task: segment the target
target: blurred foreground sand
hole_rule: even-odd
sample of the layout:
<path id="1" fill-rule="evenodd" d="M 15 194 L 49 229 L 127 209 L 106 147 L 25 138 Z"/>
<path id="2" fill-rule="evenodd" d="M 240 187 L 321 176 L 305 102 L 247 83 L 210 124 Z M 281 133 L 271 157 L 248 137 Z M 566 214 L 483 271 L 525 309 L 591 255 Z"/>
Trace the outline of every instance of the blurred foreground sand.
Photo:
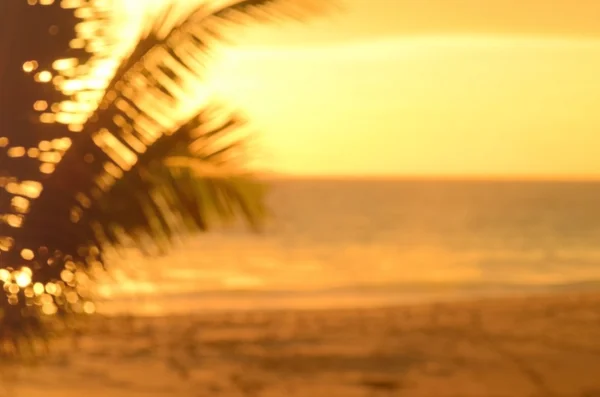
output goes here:
<path id="1" fill-rule="evenodd" d="M 556 295 L 359 310 L 248 312 L 197 315 L 192 317 L 99 319 L 93 333 L 74 341 L 63 341 L 54 356 L 32 369 L 19 369 L 17 386 L 10 387 L 13 371 L 4 370 L 0 382 L 0 396 L 32 397 L 111 396 L 284 396 L 329 397 L 424 396 L 439 397 L 600 396 L 600 294 L 554 294 Z"/>

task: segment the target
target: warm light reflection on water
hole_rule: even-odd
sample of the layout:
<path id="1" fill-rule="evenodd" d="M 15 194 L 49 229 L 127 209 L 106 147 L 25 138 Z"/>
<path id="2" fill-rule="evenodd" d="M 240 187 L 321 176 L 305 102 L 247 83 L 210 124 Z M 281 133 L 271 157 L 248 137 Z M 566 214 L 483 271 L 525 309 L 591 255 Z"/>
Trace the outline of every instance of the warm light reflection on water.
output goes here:
<path id="1" fill-rule="evenodd" d="M 479 182 L 291 181 L 274 182 L 270 202 L 275 215 L 264 234 L 253 235 L 240 228 L 224 229 L 194 238 L 168 256 L 149 260 L 133 255 L 125 267 L 135 269 L 117 274 L 120 286 L 103 287 L 117 300 L 134 297 L 155 306 L 153 310 L 182 310 L 225 305 L 222 301 L 243 306 L 253 300 L 257 304 L 268 304 L 269 291 L 293 293 L 286 298 L 291 305 L 332 305 L 334 301 L 383 300 L 387 296 L 405 299 L 489 291 L 504 292 L 518 290 L 549 288 L 556 285 L 600 280 L 600 251 L 596 244 L 600 237 L 600 229 L 594 219 L 598 210 L 594 203 L 600 198 L 600 184 L 588 184 Z M 240 290 L 260 292 L 253 298 L 236 295 Z M 342 287 L 345 298 L 324 291 Z M 217 294 L 208 299 L 200 294 L 207 291 Z M 169 307 L 175 300 L 180 307 Z"/>

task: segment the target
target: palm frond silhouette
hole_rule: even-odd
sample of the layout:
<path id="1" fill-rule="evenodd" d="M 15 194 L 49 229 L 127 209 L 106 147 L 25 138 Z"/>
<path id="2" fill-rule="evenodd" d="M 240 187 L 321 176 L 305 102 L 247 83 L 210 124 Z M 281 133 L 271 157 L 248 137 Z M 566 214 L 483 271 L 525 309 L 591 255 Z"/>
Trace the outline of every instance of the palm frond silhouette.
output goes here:
<path id="1" fill-rule="evenodd" d="M 38 338 L 50 329 L 48 320 L 95 311 L 89 285 L 94 270 L 104 268 L 106 247 L 133 245 L 147 253 L 164 252 L 176 237 L 209 228 L 211 212 L 225 219 L 240 214 L 253 227 L 259 227 L 264 211 L 262 187 L 244 170 L 238 158 L 244 142 L 231 135 L 246 124 L 242 116 L 221 106 L 198 101 L 198 91 L 210 58 L 210 46 L 223 39 L 221 33 L 223 26 L 288 17 L 300 18 L 322 10 L 324 1 L 278 0 L 208 1 L 181 16 L 168 6 L 143 29 L 143 34 L 129 55 L 119 60 L 113 56 L 118 38 L 111 34 L 111 9 L 94 0 L 9 0 L 0 3 L 0 187 L 4 190 L 0 195 L 0 283 L 6 294 L 0 297 L 0 355 L 20 355 L 23 338 Z"/>

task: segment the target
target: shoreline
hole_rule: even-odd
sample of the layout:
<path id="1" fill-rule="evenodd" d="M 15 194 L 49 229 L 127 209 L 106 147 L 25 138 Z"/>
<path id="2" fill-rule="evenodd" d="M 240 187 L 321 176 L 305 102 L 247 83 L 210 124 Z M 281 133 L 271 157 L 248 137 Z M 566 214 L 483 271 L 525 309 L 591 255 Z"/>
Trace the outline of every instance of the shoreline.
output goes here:
<path id="1" fill-rule="evenodd" d="M 73 397 L 85 391 L 92 397 L 107 395 L 118 397 L 131 396 L 164 397 L 175 394 L 182 396 L 265 397 L 326 397 L 331 396 L 370 397 L 402 396 L 411 397 L 465 397 L 596 396 L 600 391 L 600 382 L 596 370 L 600 365 L 600 293 L 573 292 L 384 307 L 317 310 L 299 310 L 218 312 L 162 317 L 95 317 L 90 319 L 88 332 L 55 343 L 56 352 L 38 365 L 34 372 L 22 370 L 15 394 L 30 397 Z"/>

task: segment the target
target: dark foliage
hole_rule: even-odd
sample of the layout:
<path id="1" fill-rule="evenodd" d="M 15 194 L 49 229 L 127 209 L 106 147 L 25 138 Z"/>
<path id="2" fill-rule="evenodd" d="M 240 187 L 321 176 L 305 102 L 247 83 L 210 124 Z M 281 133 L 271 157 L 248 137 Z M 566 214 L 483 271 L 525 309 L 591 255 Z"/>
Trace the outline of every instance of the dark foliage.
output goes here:
<path id="1" fill-rule="evenodd" d="M 102 9 L 92 0 L 71 1 L 75 8 L 62 8 L 67 2 L 39 2 L 31 0 L 9 0 L 0 3 L 0 188 L 0 283 L 7 295 L 0 299 L 0 355 L 21 355 L 23 346 L 36 347 L 36 341 L 74 315 L 94 312 L 92 289 L 94 273 L 105 268 L 103 252 L 108 247 L 134 245 L 150 255 L 166 251 L 172 241 L 191 232 L 208 230 L 212 216 L 228 219 L 241 214 L 253 228 L 258 228 L 264 212 L 262 187 L 243 171 L 238 157 L 244 143 L 230 135 L 244 125 L 244 119 L 217 106 L 182 107 L 197 102 L 198 90 L 208 64 L 210 46 L 221 39 L 220 28 L 253 20 L 269 20 L 280 17 L 300 17 L 321 9 L 324 1 L 258 0 L 207 2 L 186 15 L 178 16 L 168 7 L 148 25 L 133 51 L 111 70 L 115 39 L 111 34 L 111 9 Z"/>

